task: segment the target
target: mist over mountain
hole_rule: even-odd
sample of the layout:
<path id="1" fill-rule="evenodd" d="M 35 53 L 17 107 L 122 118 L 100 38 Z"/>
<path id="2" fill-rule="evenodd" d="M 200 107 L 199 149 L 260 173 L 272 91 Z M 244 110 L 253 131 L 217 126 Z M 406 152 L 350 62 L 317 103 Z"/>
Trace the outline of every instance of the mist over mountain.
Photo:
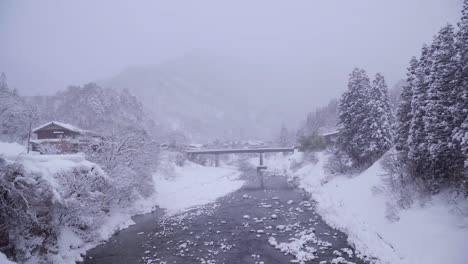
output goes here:
<path id="1" fill-rule="evenodd" d="M 28 63 L 9 56 L 0 56 L 0 73 L 5 73 L 11 87 L 17 89 L 22 95 L 44 95 L 51 94 L 57 90 L 65 88 L 65 83 L 58 80 L 53 76 Z"/>
<path id="2" fill-rule="evenodd" d="M 290 126 L 298 125 L 298 119 L 305 110 L 314 106 L 301 103 L 308 94 L 299 91 L 307 90 L 309 83 L 305 82 L 301 85 L 294 84 L 291 88 L 291 83 L 280 67 L 263 64 L 246 63 L 224 57 L 191 55 L 159 65 L 141 66 L 128 68 L 117 75 L 101 82 L 102 86 L 118 89 L 127 89 L 141 100 L 153 117 L 159 123 L 170 130 L 180 131 L 188 135 L 192 140 L 223 139 L 272 138 L 279 132 L 281 124 L 285 123 Z"/>

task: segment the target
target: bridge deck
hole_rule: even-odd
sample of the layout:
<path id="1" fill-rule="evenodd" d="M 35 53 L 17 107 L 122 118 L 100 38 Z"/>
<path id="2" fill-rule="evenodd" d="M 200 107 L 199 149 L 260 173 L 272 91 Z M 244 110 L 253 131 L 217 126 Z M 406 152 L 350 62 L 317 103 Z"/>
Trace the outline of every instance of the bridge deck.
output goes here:
<path id="1" fill-rule="evenodd" d="M 186 153 L 191 154 L 224 154 L 245 153 L 260 153 L 281 152 L 294 152 L 294 148 L 254 148 L 252 149 L 221 149 L 201 150 L 196 150 L 186 151 Z"/>

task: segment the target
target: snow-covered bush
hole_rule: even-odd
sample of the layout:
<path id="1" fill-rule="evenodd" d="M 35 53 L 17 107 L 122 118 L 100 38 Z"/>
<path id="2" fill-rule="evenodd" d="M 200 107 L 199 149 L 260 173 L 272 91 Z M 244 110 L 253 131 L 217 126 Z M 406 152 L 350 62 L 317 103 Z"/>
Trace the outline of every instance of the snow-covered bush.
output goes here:
<path id="1" fill-rule="evenodd" d="M 0 244 L 13 248 L 14 257 L 18 262 L 45 263 L 51 263 L 50 257 L 59 253 L 60 236 L 64 229 L 71 231 L 83 241 L 95 241 L 95 230 L 102 225 L 102 220 L 109 211 L 108 200 L 106 196 L 107 192 L 110 188 L 110 181 L 106 174 L 95 164 L 88 162 L 77 156 L 63 157 L 61 162 L 70 164 L 73 166 L 53 172 L 35 172 L 25 168 L 21 162 L 27 164 L 49 162 L 46 166 L 53 166 L 54 158 L 41 156 L 35 157 L 25 157 L 26 161 L 13 162 L 0 159 L 0 221 L 2 225 L 0 230 L 3 240 Z"/>
<path id="2" fill-rule="evenodd" d="M 99 163 L 112 180 L 112 185 L 107 191 L 107 196 L 113 204 L 122 205 L 131 203 L 140 197 L 149 197 L 154 191 L 154 185 L 152 175 L 158 164 L 158 149 L 156 143 L 151 140 L 145 132 L 141 130 L 128 129 L 126 130 L 121 130 L 117 133 L 112 133 L 111 135 L 104 137 L 100 144 L 91 146 L 87 151 L 87 156 L 91 161 Z"/>
<path id="3" fill-rule="evenodd" d="M 105 173 L 97 166 L 94 166 L 89 169 L 82 169 L 76 168 L 70 171 L 58 173 L 56 177 L 58 184 L 62 187 L 57 191 L 60 202 L 56 204 L 57 224 L 61 226 L 67 226 L 76 228 L 81 230 L 85 230 L 91 228 L 96 228 L 100 224 L 99 219 L 102 219 L 103 215 L 109 211 L 106 193 L 111 186 L 111 182 Z"/>
<path id="4" fill-rule="evenodd" d="M 187 156 L 185 154 L 181 153 L 177 153 L 175 156 L 175 164 L 178 166 L 183 166 L 187 160 Z"/>
<path id="5" fill-rule="evenodd" d="M 22 261 L 29 259 L 31 255 L 44 254 L 56 251 L 56 247 L 57 231 L 54 227 L 53 207 L 54 199 L 54 193 L 48 182 L 38 174 L 31 173 L 27 173 L 21 165 L 17 164 L 9 164 L 4 160 L 0 158 L 0 220 L 7 227 L 3 231 L 7 231 L 10 245 L 14 247 L 17 260 Z"/>
<path id="6" fill-rule="evenodd" d="M 320 151 L 325 149 L 326 148 L 326 144 L 324 138 L 316 132 L 313 133 L 309 135 L 304 135 L 300 136 L 298 140 L 299 146 L 300 151 Z"/>
<path id="7" fill-rule="evenodd" d="M 37 109 L 32 105 L 26 102 L 23 97 L 19 96 L 16 90 L 8 87 L 5 74 L 3 72 L 0 76 L 0 140 L 7 142 L 25 142 L 30 134 L 30 127 L 37 121 L 38 117 Z"/>
<path id="8" fill-rule="evenodd" d="M 59 148 L 56 146 L 59 146 L 55 143 L 40 143 L 42 144 L 38 144 L 36 149 L 39 153 L 44 154 L 59 154 L 60 152 Z"/>
<path id="9" fill-rule="evenodd" d="M 343 174 L 350 173 L 356 171 L 356 167 L 354 163 L 352 158 L 347 155 L 343 152 L 339 151 L 335 149 L 336 150 L 330 150 L 334 153 L 328 158 L 326 165 L 325 163 L 325 168 L 329 173 L 334 174 L 338 173 L 339 174 Z"/>

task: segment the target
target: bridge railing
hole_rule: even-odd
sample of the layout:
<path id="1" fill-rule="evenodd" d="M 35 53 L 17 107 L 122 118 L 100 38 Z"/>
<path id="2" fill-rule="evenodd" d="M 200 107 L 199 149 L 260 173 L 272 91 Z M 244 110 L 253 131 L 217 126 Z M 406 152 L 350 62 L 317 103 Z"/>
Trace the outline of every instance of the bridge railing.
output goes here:
<path id="1" fill-rule="evenodd" d="M 289 153 L 294 153 L 294 148 L 253 148 L 251 149 L 222 149 L 200 150 L 190 150 L 185 152 L 190 156 L 188 157 L 190 157 L 194 155 L 216 155 L 216 160 L 215 162 L 216 166 L 219 166 L 219 155 L 224 154 L 229 154 L 252 153 L 258 153 L 259 155 L 259 167 L 264 167 L 263 163 L 263 153 L 272 153 L 276 152 Z"/>

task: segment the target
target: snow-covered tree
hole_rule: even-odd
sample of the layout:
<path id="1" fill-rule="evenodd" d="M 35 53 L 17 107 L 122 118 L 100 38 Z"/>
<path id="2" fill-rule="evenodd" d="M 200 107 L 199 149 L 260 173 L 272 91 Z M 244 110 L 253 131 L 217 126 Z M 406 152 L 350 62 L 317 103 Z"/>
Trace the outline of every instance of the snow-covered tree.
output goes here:
<path id="1" fill-rule="evenodd" d="M 409 68 L 408 69 L 406 82 L 402 90 L 400 98 L 400 102 L 397 111 L 397 129 L 396 148 L 402 155 L 403 160 L 407 160 L 408 150 L 408 140 L 410 127 L 412 118 L 411 111 L 411 105 L 413 94 L 413 88 L 417 79 L 417 70 L 419 62 L 416 57 L 412 57 Z"/>
<path id="2" fill-rule="evenodd" d="M 47 122 L 54 120 L 72 124 L 78 127 L 86 129 L 105 135 L 112 130 L 118 131 L 120 129 L 135 128 L 142 129 L 151 135 L 154 131 L 154 123 L 145 112 L 142 104 L 136 97 L 132 95 L 126 90 L 121 91 L 102 87 L 94 83 L 90 83 L 83 86 L 74 86 L 68 87 L 65 91 L 59 92 L 53 96 L 38 98 L 34 98 L 33 102 L 37 105 L 42 113 L 42 121 Z"/>
<path id="3" fill-rule="evenodd" d="M 87 152 L 87 157 L 92 161 L 101 165 L 106 172 L 113 180 L 113 184 L 109 190 L 108 197 L 112 202 L 121 205 L 127 205 L 141 197 L 147 197 L 153 193 L 154 189 L 152 178 L 152 173 L 155 171 L 158 164 L 158 151 L 157 144 L 148 136 L 144 130 L 138 129 L 119 129 L 119 131 L 110 131 L 98 145 L 91 145 Z"/>
<path id="4" fill-rule="evenodd" d="M 4 72 L 2 72 L 0 76 L 0 92 L 3 91 L 4 91 L 8 90 L 8 86 L 6 76 Z"/>
<path id="5" fill-rule="evenodd" d="M 465 0 L 464 3 L 462 13 L 462 17 L 458 25 L 458 29 L 456 36 L 455 46 L 457 53 L 457 62 L 458 66 L 457 77 L 457 84 L 452 94 L 453 99 L 455 103 L 454 107 L 452 107 L 452 116 L 453 114 L 455 128 L 453 132 L 454 144 L 455 145 L 459 144 L 464 154 L 466 160 L 466 164 L 468 164 L 468 155 L 467 151 L 468 139 L 468 68 L 468 0 Z"/>
<path id="6" fill-rule="evenodd" d="M 285 125 L 283 124 L 281 127 L 280 132 L 277 139 L 277 144 L 282 147 L 286 147 L 290 145 L 291 143 L 291 137 L 289 132 Z"/>
<path id="7" fill-rule="evenodd" d="M 424 182 L 430 190 L 437 191 L 441 188 L 450 186 L 457 187 L 467 184 L 466 173 L 466 161 L 468 157 L 464 146 L 467 133 L 467 126 L 463 124 L 467 121 L 468 105 L 468 73 L 467 69 L 468 55 L 468 0 L 464 4 L 463 16 L 457 32 L 453 26 L 449 25 L 442 28 L 434 38 L 430 46 L 423 46 L 419 62 L 414 57 L 410 63 L 406 85 L 402 91 L 401 100 L 398 112 L 398 130 L 397 149 L 409 175 Z"/>
<path id="8" fill-rule="evenodd" d="M 7 85 L 5 74 L 0 75 L 0 139 L 6 141 L 14 141 L 24 143 L 27 139 L 30 131 L 29 127 L 37 121 L 37 111 L 32 110 L 33 106 L 29 104 L 13 90 L 9 88 L 8 83 Z"/>
<path id="9" fill-rule="evenodd" d="M 308 114 L 305 124 L 299 129 L 299 134 L 305 136 L 316 133 L 322 133 L 331 131 L 335 131 L 338 119 L 338 107 L 339 103 L 337 99 L 332 99 L 327 105 L 318 108 Z"/>
<path id="10" fill-rule="evenodd" d="M 365 125 L 368 129 L 368 143 L 369 147 L 368 151 L 370 156 L 374 159 L 379 157 L 391 147 L 393 143 L 393 116 L 388 96 L 388 88 L 385 82 L 384 76 L 378 73 L 376 75 L 369 92 L 369 96 L 368 107 L 369 111 L 366 118 Z"/>
<path id="11" fill-rule="evenodd" d="M 428 145 L 427 147 L 426 127 L 424 121 L 424 117 L 426 114 L 425 102 L 430 82 L 429 77 L 431 65 L 431 49 L 427 46 L 423 44 L 422 52 L 416 72 L 416 77 L 414 81 L 413 91 L 413 95 L 411 103 L 411 116 L 412 116 L 408 138 L 408 160 L 410 164 L 411 172 L 415 177 L 421 177 L 425 175 L 425 170 L 429 167 Z"/>
<path id="12" fill-rule="evenodd" d="M 433 184 L 439 185 L 448 181 L 454 182 L 454 177 L 459 177 L 461 173 L 459 170 L 461 154 L 459 149 L 452 148 L 452 134 L 456 126 L 453 113 L 452 108 L 456 104 L 455 97 L 452 96 L 458 85 L 456 80 L 457 68 L 458 67 L 456 57 L 457 53 L 454 44 L 454 28 L 450 24 L 441 29 L 431 45 L 431 60 L 428 91 L 424 102 L 425 114 L 423 118 L 425 127 L 427 148 L 430 161 L 431 171 L 425 173 L 431 175 Z"/>
<path id="13" fill-rule="evenodd" d="M 369 145 L 368 128 L 364 126 L 369 112 L 369 93 L 371 85 L 368 77 L 366 73 L 363 69 L 355 68 L 350 75 L 348 85 L 348 89 L 342 96 L 339 105 L 339 120 L 340 132 L 338 140 L 338 147 L 355 161 L 359 166 L 369 161 Z"/>
<path id="14" fill-rule="evenodd" d="M 461 110 L 454 113 L 455 123 L 459 125 L 463 122 L 468 114 L 468 47 L 468 0 L 465 0 L 464 3 L 462 13 L 462 17 L 458 25 L 459 28 L 456 34 L 455 46 L 457 53 L 457 62 L 458 66 L 457 77 L 457 88 L 452 95 L 457 98 L 456 103 L 456 107 L 454 107 L 454 110 Z"/>
<path id="15" fill-rule="evenodd" d="M 465 158 L 465 168 L 468 169 L 468 115 L 460 126 L 460 128 L 456 130 L 454 137 L 457 142 L 459 142 L 461 150 Z"/>

